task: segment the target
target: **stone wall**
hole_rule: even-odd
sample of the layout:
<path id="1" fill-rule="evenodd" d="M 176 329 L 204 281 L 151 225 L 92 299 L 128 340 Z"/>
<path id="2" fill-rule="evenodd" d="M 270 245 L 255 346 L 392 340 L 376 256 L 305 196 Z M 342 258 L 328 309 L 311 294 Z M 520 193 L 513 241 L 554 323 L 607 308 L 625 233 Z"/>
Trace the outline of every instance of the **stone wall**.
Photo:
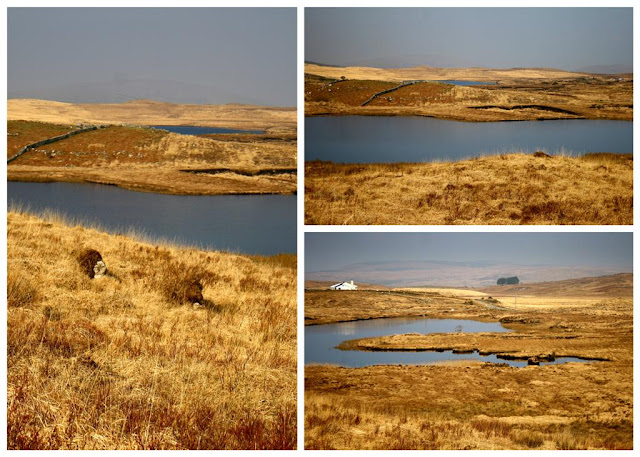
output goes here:
<path id="1" fill-rule="evenodd" d="M 71 131 L 65 134 L 50 138 L 39 141 L 25 146 L 19 150 L 16 154 L 11 157 L 7 159 L 7 164 L 15 160 L 28 151 L 35 148 L 48 144 L 63 140 L 72 136 L 89 131 L 100 129 L 105 127 L 103 126 L 90 126 Z"/>

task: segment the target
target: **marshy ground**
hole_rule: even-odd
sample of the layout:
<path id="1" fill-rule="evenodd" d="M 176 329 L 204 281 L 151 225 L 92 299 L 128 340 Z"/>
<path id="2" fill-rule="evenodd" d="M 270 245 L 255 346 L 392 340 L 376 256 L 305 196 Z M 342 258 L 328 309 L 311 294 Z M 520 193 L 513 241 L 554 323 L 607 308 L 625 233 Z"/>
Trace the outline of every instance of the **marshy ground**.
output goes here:
<path id="1" fill-rule="evenodd" d="M 306 162 L 305 167 L 305 224 L 403 225 L 408 224 L 434 225 L 452 224 L 633 224 L 633 156 L 629 154 L 588 154 L 582 157 L 540 156 L 521 154 L 502 154 L 454 162 L 379 164 L 336 164 L 329 162 Z"/>
<path id="2" fill-rule="evenodd" d="M 8 215 L 8 302 L 7 365 L 8 369 L 7 440 L 9 449 L 287 449 L 296 448 L 296 255 L 261 257 L 154 244 L 129 236 L 108 234 L 98 230 L 68 223 L 53 215 L 38 217 L 12 210 Z M 89 248 L 98 251 L 107 267 L 107 275 L 93 280 L 83 269 L 82 256 Z"/>
<path id="3" fill-rule="evenodd" d="M 513 303 L 513 296 L 499 297 L 465 290 L 425 289 L 344 292 L 308 291 L 305 296 L 305 317 L 308 324 L 403 315 L 436 318 L 500 321 L 511 333 L 400 335 L 347 342 L 351 350 L 478 350 L 518 359 L 547 354 L 574 356 L 601 360 L 590 363 L 576 363 L 518 368 L 474 361 L 435 365 L 409 366 L 387 365 L 352 368 L 327 365 L 305 366 L 305 447 L 309 449 L 631 449 L 633 445 L 633 331 L 632 278 L 630 274 L 577 281 L 562 281 L 554 291 L 548 284 L 532 286 Z M 489 300 L 499 306 L 487 306 Z"/>
<path id="4" fill-rule="evenodd" d="M 77 122 L 105 125 L 103 129 L 87 132 L 31 150 L 8 165 L 8 179 L 19 181 L 57 181 L 111 184 L 133 190 L 174 194 L 207 195 L 230 194 L 294 194 L 296 189 L 297 144 L 295 126 L 295 110 L 229 105 L 224 107 L 168 104 L 144 101 L 107 105 L 80 105 L 34 100 L 10 100 L 9 105 L 8 158 L 28 144 L 75 130 Z M 254 130 L 264 130 L 262 134 L 234 134 L 191 136 L 146 128 L 140 125 L 209 125 Z M 194 170 L 215 170 L 216 173 L 193 173 Z"/>

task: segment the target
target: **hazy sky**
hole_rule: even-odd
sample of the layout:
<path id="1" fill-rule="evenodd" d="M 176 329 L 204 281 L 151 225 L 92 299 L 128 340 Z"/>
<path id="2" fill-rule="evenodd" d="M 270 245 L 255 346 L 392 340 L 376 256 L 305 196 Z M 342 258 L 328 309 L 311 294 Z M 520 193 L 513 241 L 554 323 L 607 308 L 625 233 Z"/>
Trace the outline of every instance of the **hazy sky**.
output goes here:
<path id="1" fill-rule="evenodd" d="M 79 102 L 118 102 L 139 98 L 154 98 L 161 101 L 199 103 L 224 103 L 235 102 L 290 106 L 296 105 L 296 8 L 8 8 L 8 94 L 10 98 L 33 97 Z"/>
<path id="2" fill-rule="evenodd" d="M 628 272 L 632 271 L 632 235 L 628 233 L 378 233 L 306 233 L 305 238 L 305 273 L 343 268 L 346 265 L 363 262 L 394 261 L 432 261 L 504 263 L 521 265 L 596 266 L 628 267 Z"/>
<path id="3" fill-rule="evenodd" d="M 524 67 L 551 67 L 572 70 L 595 65 L 621 65 L 632 68 L 632 8 L 305 8 L 305 60 L 340 66 L 356 65 L 390 67 L 425 65 L 445 67 L 462 66 L 475 66 L 499 68 Z"/>

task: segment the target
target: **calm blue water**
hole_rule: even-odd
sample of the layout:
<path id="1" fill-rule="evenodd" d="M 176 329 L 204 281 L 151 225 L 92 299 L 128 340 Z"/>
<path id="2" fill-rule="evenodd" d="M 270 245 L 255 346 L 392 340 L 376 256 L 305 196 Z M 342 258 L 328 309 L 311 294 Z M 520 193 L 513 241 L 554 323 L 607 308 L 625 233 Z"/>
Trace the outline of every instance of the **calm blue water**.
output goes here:
<path id="1" fill-rule="evenodd" d="M 498 83 L 494 82 L 470 81 L 456 80 L 438 80 L 437 82 L 448 84 L 464 86 L 486 85 L 495 85 Z"/>
<path id="2" fill-rule="evenodd" d="M 175 133 L 186 135 L 196 135 L 219 134 L 231 134 L 235 133 L 250 134 L 260 134 L 264 132 L 260 130 L 241 130 L 224 128 L 212 127 L 190 126 L 177 126 L 155 125 L 152 128 L 160 129 Z"/>
<path id="3" fill-rule="evenodd" d="M 267 255 L 296 252 L 296 196 L 268 195 L 226 196 L 182 196 L 135 192 L 111 186 L 89 184 L 11 182 L 7 183 L 8 205 L 17 204 L 37 213 L 47 209 L 55 210 L 77 220 L 97 223 L 107 231 L 125 233 L 131 228 L 143 232 L 153 238 L 164 239 L 182 244 L 218 250 Z"/>
<path id="4" fill-rule="evenodd" d="M 456 161 L 482 155 L 521 151 L 528 152 L 543 150 L 551 154 L 567 151 L 577 155 L 589 152 L 633 153 L 633 122 L 604 120 L 567 120 L 476 123 L 452 121 L 423 117 L 347 116 L 325 116 L 305 118 L 305 160 L 322 160 L 340 163 L 357 163 L 428 162 L 437 160 Z"/>
<path id="5" fill-rule="evenodd" d="M 519 360 L 503 360 L 494 355 L 482 356 L 477 353 L 456 354 L 451 351 L 436 352 L 428 351 L 417 352 L 401 351 L 396 352 L 390 351 L 379 352 L 344 350 L 335 349 L 337 345 L 348 340 L 383 336 L 396 334 L 419 333 L 423 334 L 436 333 L 449 333 L 459 331 L 467 333 L 488 332 L 498 333 L 510 331 L 497 322 L 488 323 L 469 320 L 410 318 L 382 318 L 359 321 L 355 321 L 305 327 L 305 364 L 316 363 L 327 363 L 350 367 L 360 367 L 385 364 L 426 364 L 443 361 L 471 359 L 495 363 L 505 363 L 517 367 L 527 366 L 527 361 Z M 541 365 L 575 362 L 585 362 L 585 360 L 572 357 L 563 357 L 551 362 L 542 362 Z"/>

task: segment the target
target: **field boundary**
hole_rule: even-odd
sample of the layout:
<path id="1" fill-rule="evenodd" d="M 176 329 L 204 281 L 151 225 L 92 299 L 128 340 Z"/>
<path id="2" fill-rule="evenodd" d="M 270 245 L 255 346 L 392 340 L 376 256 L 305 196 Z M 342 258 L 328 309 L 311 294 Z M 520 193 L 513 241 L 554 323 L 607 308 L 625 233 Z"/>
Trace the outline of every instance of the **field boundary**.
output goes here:
<path id="1" fill-rule="evenodd" d="M 82 128 L 70 131 L 65 134 L 41 140 L 23 147 L 14 155 L 6 160 L 8 164 L 15 160 L 30 150 L 43 145 L 49 144 L 63 140 L 75 135 L 86 132 L 101 129 L 106 127 L 102 125 L 97 126 L 93 125 L 91 126 Z"/>

